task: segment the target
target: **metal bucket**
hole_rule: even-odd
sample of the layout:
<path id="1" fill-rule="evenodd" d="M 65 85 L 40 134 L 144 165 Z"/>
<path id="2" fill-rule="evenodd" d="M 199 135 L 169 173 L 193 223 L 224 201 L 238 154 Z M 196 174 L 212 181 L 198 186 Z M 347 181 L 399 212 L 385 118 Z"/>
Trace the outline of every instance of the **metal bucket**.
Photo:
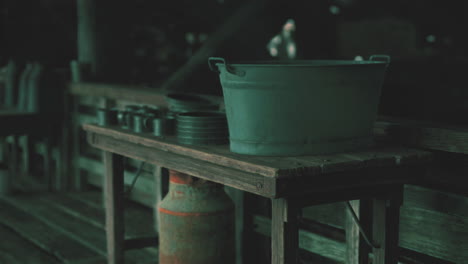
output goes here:
<path id="1" fill-rule="evenodd" d="M 234 226 L 234 204 L 224 191 L 223 186 L 218 184 L 195 178 L 188 175 L 171 170 L 169 192 L 159 205 L 158 209 L 160 214 L 159 229 L 159 264 L 213 264 L 224 263 L 231 264 L 235 263 Z"/>
<path id="2" fill-rule="evenodd" d="M 279 62 L 281 61 L 256 62 L 237 64 L 227 64 L 223 58 L 209 58 L 209 66 L 213 71 L 218 72 L 223 91 L 229 130 L 231 151 L 242 154 L 275 156 L 308 155 L 346 151 L 370 146 L 372 142 L 372 130 L 377 114 L 380 95 L 386 69 L 390 59 L 383 55 L 374 55 L 367 61 L 342 61 L 328 60 Z"/>

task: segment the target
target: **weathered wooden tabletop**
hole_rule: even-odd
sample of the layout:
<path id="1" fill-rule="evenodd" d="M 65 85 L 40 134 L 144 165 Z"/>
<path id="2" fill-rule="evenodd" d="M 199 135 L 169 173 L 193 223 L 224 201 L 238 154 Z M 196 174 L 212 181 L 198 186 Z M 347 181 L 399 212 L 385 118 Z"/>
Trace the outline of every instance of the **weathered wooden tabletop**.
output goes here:
<path id="1" fill-rule="evenodd" d="M 405 183 L 413 179 L 415 170 L 425 169 L 423 164 L 431 160 L 431 152 L 401 147 L 378 147 L 366 150 L 353 152 L 323 155 L 286 157 L 267 157 L 242 155 L 230 152 L 228 145 L 216 146 L 194 146 L 177 143 L 176 137 L 156 137 L 148 133 L 136 133 L 116 127 L 104 127 L 92 124 L 84 124 L 83 128 L 87 133 L 88 142 L 99 149 L 155 164 L 256 194 L 272 198 L 297 196 L 314 192 L 322 192 L 364 186 Z"/>

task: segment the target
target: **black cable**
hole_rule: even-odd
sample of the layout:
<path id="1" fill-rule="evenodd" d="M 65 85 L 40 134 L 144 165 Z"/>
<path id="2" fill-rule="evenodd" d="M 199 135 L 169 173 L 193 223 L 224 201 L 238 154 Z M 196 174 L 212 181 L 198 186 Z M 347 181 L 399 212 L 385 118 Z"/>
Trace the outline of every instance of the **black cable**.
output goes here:
<path id="1" fill-rule="evenodd" d="M 124 194 L 127 196 L 129 196 L 134 187 L 134 186 L 142 171 L 143 167 L 145 163 L 143 160 L 140 164 L 138 169 L 133 179 L 131 184 L 130 185 L 127 189 L 126 193 Z"/>
<path id="2" fill-rule="evenodd" d="M 359 230 L 365 241 L 370 247 L 375 248 L 380 248 L 380 245 L 376 244 L 378 243 L 372 242 L 370 241 L 363 229 L 356 214 L 349 201 L 345 202 L 345 203 L 347 206 L 348 211 L 350 212 L 353 219 L 356 225 L 358 226 Z"/>

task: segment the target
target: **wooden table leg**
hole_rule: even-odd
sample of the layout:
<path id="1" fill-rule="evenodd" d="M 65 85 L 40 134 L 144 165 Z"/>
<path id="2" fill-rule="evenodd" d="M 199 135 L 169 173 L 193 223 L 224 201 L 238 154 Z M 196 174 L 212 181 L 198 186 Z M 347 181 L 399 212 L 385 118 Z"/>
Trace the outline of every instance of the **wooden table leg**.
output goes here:
<path id="1" fill-rule="evenodd" d="M 373 249 L 374 260 L 373 264 L 397 264 L 399 255 L 399 229 L 400 207 L 402 203 L 402 187 L 400 187 L 387 199 L 374 199 L 373 206 L 373 241 L 381 247 Z"/>
<path id="2" fill-rule="evenodd" d="M 106 224 L 107 248 L 107 256 L 109 264 L 120 264 L 124 263 L 124 209 L 123 202 L 124 178 L 123 157 L 106 151 L 104 152 L 105 178 L 105 184 L 104 188 L 105 196 Z"/>
<path id="3" fill-rule="evenodd" d="M 167 189 L 168 183 L 168 177 L 166 173 L 163 173 L 163 168 L 155 165 L 153 173 L 154 177 L 155 189 L 154 194 L 155 192 L 155 204 L 153 210 L 153 214 L 155 226 L 155 230 L 159 235 L 159 224 L 160 222 L 159 217 L 160 217 L 158 209 L 159 204 L 163 199 L 166 194 L 165 191 Z"/>
<path id="4" fill-rule="evenodd" d="M 272 199 L 272 230 L 271 234 L 272 244 L 272 264 L 292 264 L 297 263 L 298 255 L 299 240 L 298 217 L 299 209 L 283 198 Z"/>
<path id="5" fill-rule="evenodd" d="M 369 255 L 370 251 L 370 247 L 366 244 L 364 239 L 360 232 L 358 225 L 355 222 L 350 212 L 347 210 L 345 221 L 346 241 L 347 246 L 346 249 L 346 264 L 368 264 Z M 351 206 L 358 217 L 360 223 L 366 234 L 370 234 L 370 217 L 371 205 L 369 200 L 355 200 L 350 202 Z"/>

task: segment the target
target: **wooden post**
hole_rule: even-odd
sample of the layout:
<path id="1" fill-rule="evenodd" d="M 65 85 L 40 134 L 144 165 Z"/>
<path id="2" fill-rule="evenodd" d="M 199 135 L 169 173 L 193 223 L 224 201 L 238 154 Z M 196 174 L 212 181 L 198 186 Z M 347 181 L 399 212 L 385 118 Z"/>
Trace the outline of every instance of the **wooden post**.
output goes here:
<path id="1" fill-rule="evenodd" d="M 107 256 L 109 264 L 119 264 L 124 263 L 124 207 L 123 202 L 124 179 L 123 158 L 122 156 L 105 151 L 104 154 L 105 176 L 105 184 L 104 189 L 105 195 L 106 225 L 107 247 Z"/>
<path id="2" fill-rule="evenodd" d="M 297 263 L 299 242 L 298 215 L 298 208 L 297 208 L 287 200 L 283 198 L 272 199 L 272 228 L 271 232 L 272 254 L 272 264 L 292 264 Z"/>
<path id="3" fill-rule="evenodd" d="M 236 264 L 240 264 L 244 263 L 243 260 L 243 244 L 244 236 L 243 238 L 245 222 L 244 209 L 244 192 L 240 190 L 226 186 L 224 187 L 225 191 L 230 197 L 233 201 L 235 205 L 235 228 L 236 260 Z"/>
<path id="4" fill-rule="evenodd" d="M 77 18 L 78 16 L 77 36 L 78 61 L 82 63 L 89 63 L 91 66 L 91 72 L 96 75 L 98 61 L 97 56 L 97 39 L 96 32 L 97 34 L 96 25 L 96 1 L 92 0 L 80 0 L 76 1 L 77 5 Z"/>
<path id="5" fill-rule="evenodd" d="M 374 259 L 373 264 L 398 264 L 399 248 L 398 244 L 399 240 L 399 227 L 400 207 L 402 203 L 402 196 L 403 186 L 401 186 L 392 193 L 388 199 L 374 199 L 373 206 L 373 239 L 376 244 L 381 246 L 378 248 L 374 248 L 373 251 Z"/>
<path id="6" fill-rule="evenodd" d="M 365 242 L 359 230 L 358 226 L 353 219 L 351 213 L 347 210 L 345 221 L 346 241 L 347 246 L 346 251 L 346 263 L 351 264 L 368 264 L 369 254 L 369 246 Z M 361 225 L 364 230 L 366 234 L 370 234 L 368 216 L 370 216 L 370 210 L 371 208 L 369 202 L 365 200 L 354 200 L 349 202 L 358 217 Z"/>

